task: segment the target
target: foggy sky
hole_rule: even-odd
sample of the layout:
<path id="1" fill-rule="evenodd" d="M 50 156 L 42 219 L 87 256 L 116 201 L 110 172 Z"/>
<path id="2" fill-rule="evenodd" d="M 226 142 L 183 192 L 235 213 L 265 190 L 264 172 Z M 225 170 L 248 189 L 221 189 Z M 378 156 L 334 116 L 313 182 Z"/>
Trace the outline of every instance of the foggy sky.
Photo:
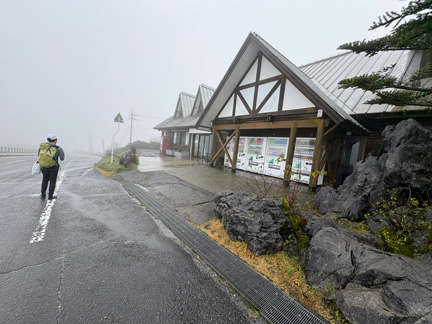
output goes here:
<path id="1" fill-rule="evenodd" d="M 368 31 L 370 25 L 381 15 L 390 10 L 399 10 L 408 2 L 396 0 L 266 0 L 220 0 L 216 1 L 194 0 L 149 1 L 119 0 L 72 0 L 68 1 L 50 0 L 0 0 L 0 146 L 8 145 L 37 148 L 39 143 L 45 141 L 47 133 L 56 133 L 65 151 L 88 150 L 91 144 L 93 151 L 102 151 L 102 144 L 107 150 L 118 127 L 113 118 L 120 112 L 125 120 L 115 138 L 116 142 L 123 145 L 129 143 L 130 112 L 142 116 L 133 123 L 133 140 L 148 140 L 161 134 L 152 128 L 174 113 L 179 93 L 183 91 L 196 95 L 200 82 L 216 88 L 249 33 L 256 32 L 296 65 L 300 65 L 338 54 L 337 46 L 350 41 L 375 38 L 390 33 L 389 29 Z"/>

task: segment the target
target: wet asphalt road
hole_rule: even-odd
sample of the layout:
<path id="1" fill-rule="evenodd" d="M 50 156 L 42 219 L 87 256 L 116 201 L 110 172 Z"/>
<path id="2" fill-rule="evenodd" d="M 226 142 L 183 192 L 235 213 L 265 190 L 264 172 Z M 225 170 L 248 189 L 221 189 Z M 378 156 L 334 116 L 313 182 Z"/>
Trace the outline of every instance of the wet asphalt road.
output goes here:
<path id="1" fill-rule="evenodd" d="M 124 190 L 120 183 L 99 174 L 91 166 L 100 159 L 93 157 L 67 157 L 59 174 L 64 173 L 59 187 L 58 198 L 51 207 L 47 209 L 46 200 L 39 199 L 41 175 L 30 175 L 30 169 L 36 157 L 24 156 L 0 157 L 0 323 L 251 323 L 256 321 L 248 317 L 246 307 L 223 285 L 218 283 L 215 275 L 192 254 Z"/>

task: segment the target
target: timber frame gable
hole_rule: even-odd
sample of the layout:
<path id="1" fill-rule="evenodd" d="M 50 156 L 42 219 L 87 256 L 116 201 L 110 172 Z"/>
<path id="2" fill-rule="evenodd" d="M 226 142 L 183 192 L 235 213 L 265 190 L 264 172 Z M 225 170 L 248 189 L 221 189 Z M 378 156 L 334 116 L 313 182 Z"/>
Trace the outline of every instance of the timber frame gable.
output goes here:
<path id="1" fill-rule="evenodd" d="M 315 138 L 311 174 L 323 169 L 325 163 L 334 179 L 335 162 L 333 157 L 339 154 L 339 144 L 334 141 L 335 133 L 349 132 L 355 135 L 365 136 L 368 131 L 333 101 L 297 67 L 255 33 L 250 33 L 238 53 L 196 124 L 197 128 L 213 130 L 210 161 L 211 166 L 223 152 L 234 173 L 237 165 L 240 136 L 254 137 L 269 136 L 289 137 L 289 144 L 284 158 L 285 164 L 284 181 L 289 183 L 297 136 Z M 317 186 L 317 177 L 311 177 L 309 185 L 314 191 Z M 226 148 L 232 139 L 235 145 L 231 152 Z"/>
<path id="2" fill-rule="evenodd" d="M 275 67 L 263 53 L 259 52 L 254 60 L 220 111 L 216 118 L 220 120 L 236 118 L 245 119 L 249 117 L 255 117 L 260 114 L 264 114 L 281 115 L 285 114 L 288 110 L 305 109 L 311 109 L 316 113 L 317 109 L 313 103 L 309 100 L 288 80 L 286 75 Z"/>

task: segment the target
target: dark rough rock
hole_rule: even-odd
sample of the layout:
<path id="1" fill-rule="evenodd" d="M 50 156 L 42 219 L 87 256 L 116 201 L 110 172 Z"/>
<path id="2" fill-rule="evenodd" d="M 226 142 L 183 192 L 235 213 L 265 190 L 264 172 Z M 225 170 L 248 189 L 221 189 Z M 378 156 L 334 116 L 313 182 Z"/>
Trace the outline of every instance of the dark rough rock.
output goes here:
<path id="1" fill-rule="evenodd" d="M 139 162 L 138 161 L 136 154 L 136 149 L 132 147 L 130 150 L 131 151 L 126 152 L 125 157 L 120 159 L 120 164 L 126 167 L 130 164 L 135 163 Z"/>
<path id="2" fill-rule="evenodd" d="M 320 190 L 316 195 L 319 211 L 323 213 L 331 212 L 340 214 L 340 216 L 355 221 L 361 221 L 363 213 L 367 212 L 374 203 L 388 196 L 389 190 L 396 190 L 400 199 L 407 199 L 410 193 L 414 196 L 426 200 L 432 196 L 432 134 L 413 119 L 407 119 L 394 126 L 387 126 L 382 133 L 383 140 L 378 156 L 369 156 L 363 161 L 358 162 L 355 166 L 353 172 L 337 190 L 327 187 Z"/>
<path id="3" fill-rule="evenodd" d="M 336 301 L 339 308 L 344 310 L 344 315 L 351 323 L 376 324 L 399 323 L 404 316 L 397 311 L 393 312 L 389 310 L 383 299 L 383 292 L 379 289 L 370 289 L 362 287 L 350 286 L 349 288 L 342 290 L 336 292 Z"/>
<path id="4" fill-rule="evenodd" d="M 246 242 L 248 247 L 254 254 L 258 255 L 280 251 L 283 246 L 283 239 L 280 233 L 283 227 L 286 227 L 287 224 L 283 210 L 283 203 L 281 198 L 275 198 L 261 197 L 243 192 L 224 191 L 217 194 L 215 198 L 216 205 L 215 210 L 216 216 L 221 219 L 229 237 L 233 240 Z"/>
<path id="5" fill-rule="evenodd" d="M 389 228 L 390 226 L 388 222 L 382 218 L 383 217 L 379 215 L 369 218 L 368 217 L 365 221 L 365 224 L 368 226 L 372 233 L 376 234 L 377 233 L 383 228 L 385 227 Z"/>
<path id="6" fill-rule="evenodd" d="M 355 231 L 344 227 L 334 219 L 331 216 L 334 214 L 328 214 L 321 216 L 309 211 L 307 211 L 302 213 L 302 217 L 306 219 L 307 223 L 304 230 L 308 236 L 312 237 L 321 230 L 325 227 L 332 228 L 336 230 L 340 233 L 352 239 L 362 243 L 367 244 L 374 247 L 378 246 L 382 243 L 381 239 L 371 234 Z"/>
<path id="7" fill-rule="evenodd" d="M 337 305 L 351 323 L 422 323 L 423 319 L 429 318 L 432 307 L 432 267 L 425 263 L 403 256 L 381 251 L 342 234 L 334 228 L 325 227 L 312 238 L 308 252 L 307 267 L 307 280 L 314 287 L 325 291 L 331 287 L 341 288 L 335 293 Z"/>
<path id="8" fill-rule="evenodd" d="M 432 208 L 429 208 L 425 214 L 425 220 L 432 225 Z"/>
<path id="9" fill-rule="evenodd" d="M 426 252 L 428 249 L 428 236 L 430 232 L 429 230 L 418 230 L 408 234 L 408 238 L 412 240 L 414 242 L 411 244 L 421 251 Z"/>

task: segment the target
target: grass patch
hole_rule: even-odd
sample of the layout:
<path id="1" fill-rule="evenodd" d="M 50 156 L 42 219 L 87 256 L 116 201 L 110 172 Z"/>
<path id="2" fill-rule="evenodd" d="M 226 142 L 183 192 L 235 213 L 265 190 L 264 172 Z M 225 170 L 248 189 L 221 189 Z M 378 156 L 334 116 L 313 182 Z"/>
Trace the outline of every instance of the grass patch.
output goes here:
<path id="1" fill-rule="evenodd" d="M 113 156 L 113 163 L 111 163 L 111 157 L 108 157 L 104 158 L 93 166 L 93 167 L 105 176 L 109 177 L 117 173 L 134 168 L 138 165 L 136 164 L 131 164 L 126 168 L 125 168 L 119 163 L 121 158 L 124 158 L 126 151 L 121 153 Z"/>
<path id="2" fill-rule="evenodd" d="M 345 320 L 340 318 L 340 314 L 335 305 L 334 301 L 329 301 L 326 295 L 314 289 L 307 283 L 305 274 L 296 256 L 289 256 L 286 252 L 282 251 L 275 254 L 256 256 L 248 249 L 246 243 L 233 241 L 229 237 L 226 233 L 222 223 L 219 219 L 215 219 L 203 224 L 198 227 L 210 237 L 246 262 L 253 268 L 271 281 L 282 290 L 290 296 L 309 307 L 332 323 L 338 324 L 345 323 Z"/>

